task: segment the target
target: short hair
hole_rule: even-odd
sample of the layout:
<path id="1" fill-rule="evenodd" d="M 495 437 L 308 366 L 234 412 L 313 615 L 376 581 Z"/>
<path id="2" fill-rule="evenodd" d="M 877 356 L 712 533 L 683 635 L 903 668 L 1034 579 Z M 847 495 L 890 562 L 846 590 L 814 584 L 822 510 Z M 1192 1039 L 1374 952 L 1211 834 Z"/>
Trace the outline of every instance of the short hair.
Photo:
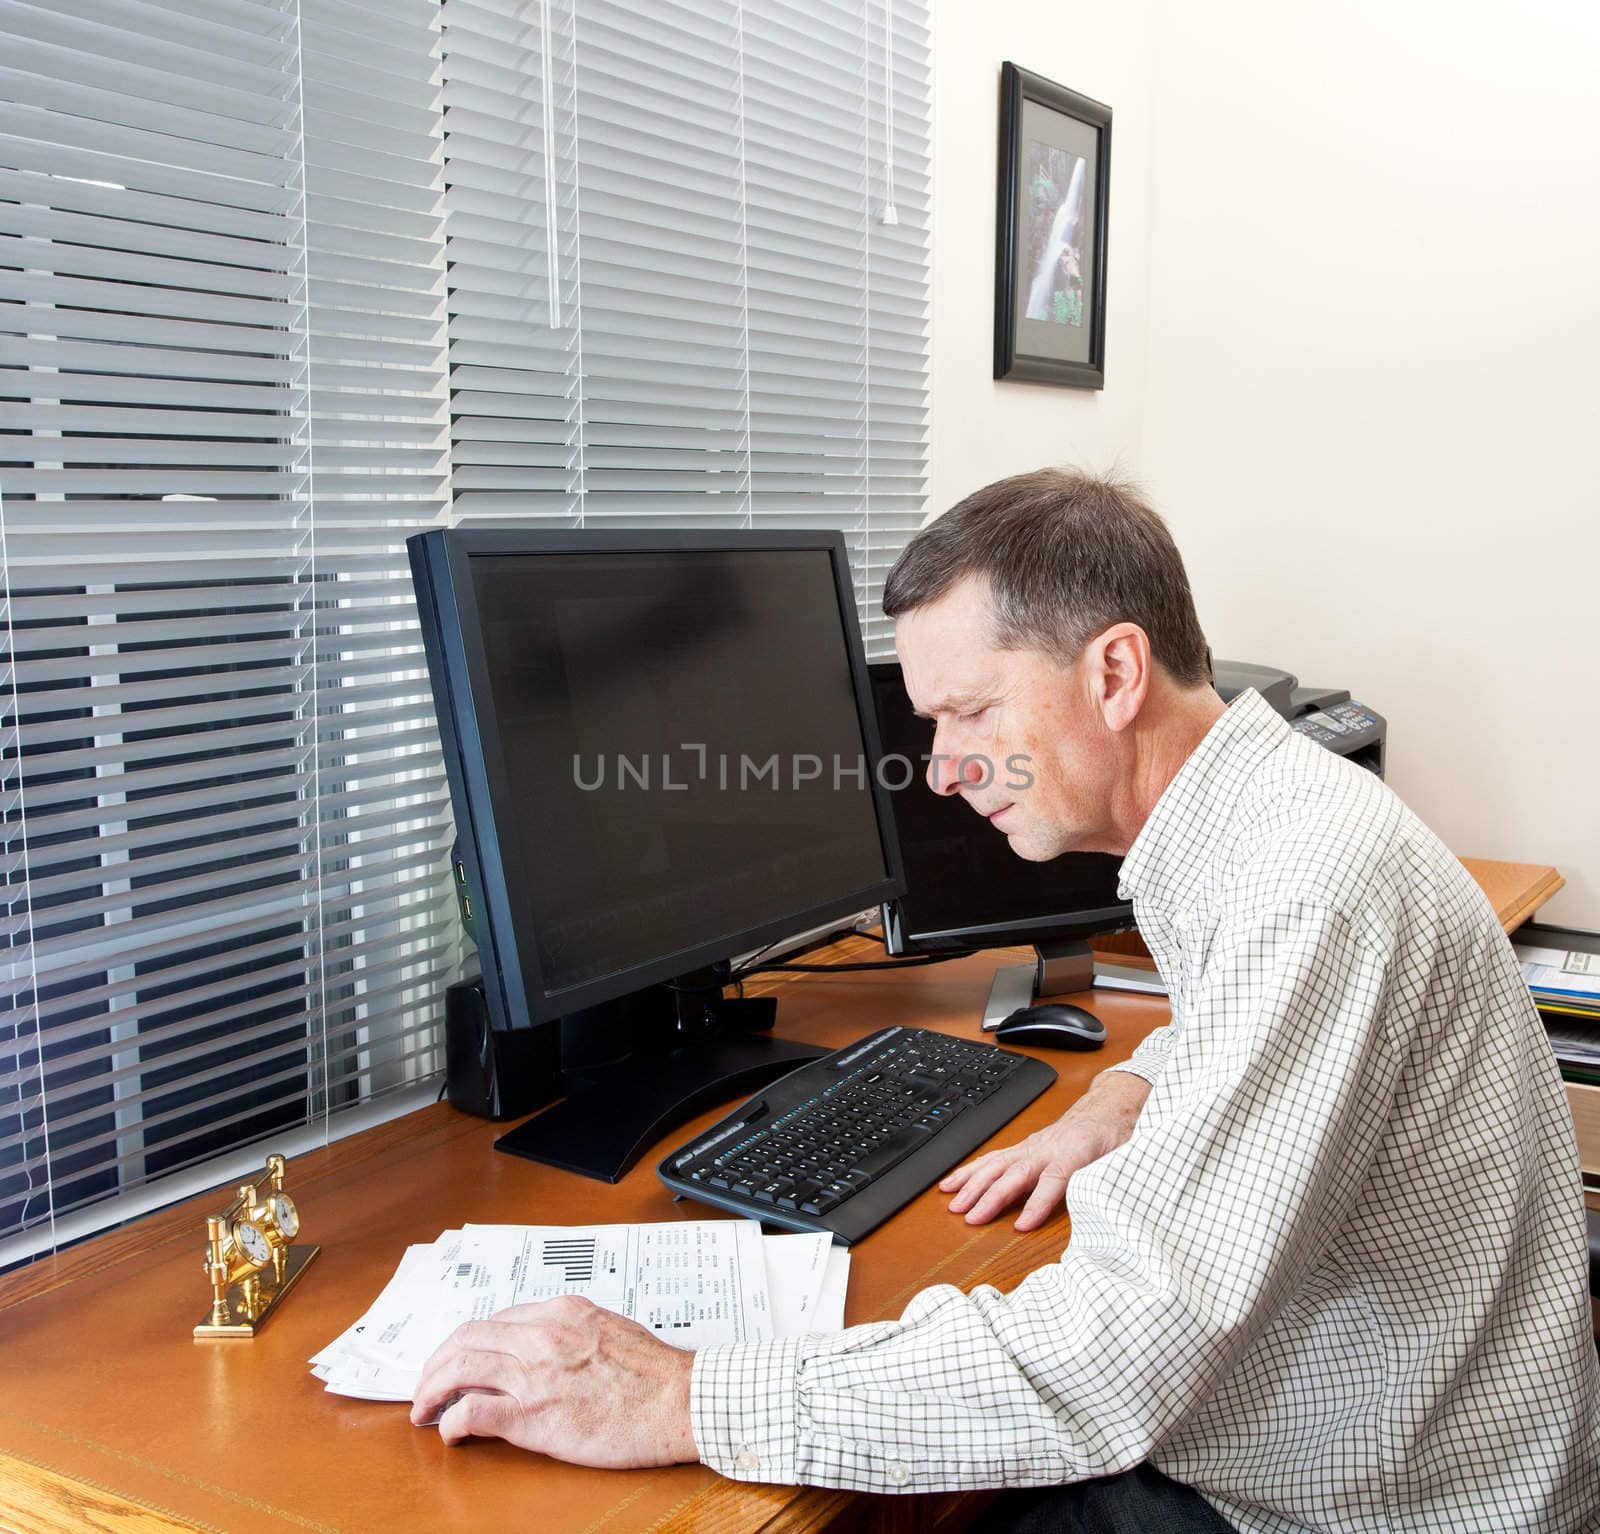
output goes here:
<path id="1" fill-rule="evenodd" d="M 1154 658 L 1180 685 L 1197 685 L 1210 679 L 1207 649 L 1181 556 L 1164 522 L 1130 484 L 1065 468 L 1046 468 L 997 481 L 973 493 L 921 531 L 907 545 L 885 581 L 882 611 L 892 619 L 940 598 L 965 576 L 985 577 L 990 586 L 994 644 L 1005 649 L 1033 648 L 1070 665 L 1093 637 L 1121 621 L 1136 624 L 1147 633 Z"/>

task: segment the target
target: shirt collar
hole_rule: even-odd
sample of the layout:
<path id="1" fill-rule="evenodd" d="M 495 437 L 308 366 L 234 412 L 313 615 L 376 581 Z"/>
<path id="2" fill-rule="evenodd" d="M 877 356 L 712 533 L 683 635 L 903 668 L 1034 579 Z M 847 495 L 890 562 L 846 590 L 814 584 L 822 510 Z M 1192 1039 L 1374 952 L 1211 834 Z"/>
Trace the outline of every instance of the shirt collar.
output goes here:
<path id="1" fill-rule="evenodd" d="M 1118 896 L 1172 911 L 1194 904 L 1215 868 L 1219 852 L 1229 839 L 1239 796 L 1255 765 L 1290 734 L 1288 725 L 1252 688 L 1236 697 L 1188 757 L 1161 796 L 1121 864 Z"/>

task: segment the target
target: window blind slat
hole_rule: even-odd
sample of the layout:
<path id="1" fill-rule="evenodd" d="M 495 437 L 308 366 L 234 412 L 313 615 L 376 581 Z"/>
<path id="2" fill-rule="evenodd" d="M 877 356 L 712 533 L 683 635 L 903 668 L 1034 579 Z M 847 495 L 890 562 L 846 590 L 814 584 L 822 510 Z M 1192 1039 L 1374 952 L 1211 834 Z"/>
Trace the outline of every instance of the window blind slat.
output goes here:
<path id="1" fill-rule="evenodd" d="M 77 83 L 62 76 L 73 60 L 66 50 L 34 44 L 14 36 L 9 39 L 5 65 L 0 65 L 0 83 L 8 100 L 53 112 L 70 111 L 168 135 L 224 139 L 238 149 L 269 155 L 281 153 L 287 138 L 285 126 L 293 111 L 278 97 L 192 84 L 173 90 L 161 90 L 171 79 L 120 61 L 105 60 L 99 70 L 78 69 Z M 87 60 L 79 53 L 75 61 L 81 66 Z"/>
<path id="2" fill-rule="evenodd" d="M 185 17 L 170 7 L 139 3 L 135 0 L 98 0 L 87 15 L 73 15 L 56 6 L 30 4 L 25 0 L 13 0 L 7 11 L 6 29 L 16 35 L 61 45 L 73 59 L 85 58 L 90 68 L 98 57 L 118 58 L 160 73 L 172 73 L 179 85 L 195 78 L 217 78 L 205 73 L 225 60 L 241 79 L 249 79 L 262 91 L 285 90 L 293 47 L 276 26 L 241 33 L 230 27 L 215 25 L 191 12 Z"/>
<path id="3" fill-rule="evenodd" d="M 0 101 L 0 133 L 52 145 L 58 142 L 81 155 L 97 155 L 126 169 L 128 183 L 156 191 L 184 186 L 187 175 L 202 173 L 272 188 L 283 186 L 285 162 L 281 154 L 270 149 L 251 151 L 190 140 L 178 134 L 153 131 L 122 122 L 73 117 L 24 103 Z M 170 169 L 144 171 L 141 167 L 152 161 Z M 293 145 L 292 136 L 283 135 L 282 149 Z"/>

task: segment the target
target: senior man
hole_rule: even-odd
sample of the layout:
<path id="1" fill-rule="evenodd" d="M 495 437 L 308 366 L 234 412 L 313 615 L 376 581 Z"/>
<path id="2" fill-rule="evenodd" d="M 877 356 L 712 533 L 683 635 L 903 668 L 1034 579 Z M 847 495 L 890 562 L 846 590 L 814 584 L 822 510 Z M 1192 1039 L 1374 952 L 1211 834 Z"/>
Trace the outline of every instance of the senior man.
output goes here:
<path id="1" fill-rule="evenodd" d="M 1003 481 L 971 496 L 911 541 L 884 592 L 912 702 L 938 723 L 930 787 L 961 796 L 1028 860 L 1084 849 L 1123 853 L 1122 887 L 1171 993 L 1172 1018 L 1048 1129 L 961 1168 L 943 1182 L 955 1212 L 978 1224 L 1025 1199 L 1016 1227 L 1032 1230 L 1067 1199 L 1072 1239 L 1009 1294 L 934 1286 L 897 1320 L 821 1335 L 680 1354 L 626 1320 L 574 1300 L 528 1307 L 464 1328 L 429 1361 L 413 1411 L 421 1422 L 458 1392 L 439 1423 L 446 1440 L 489 1434 L 584 1464 L 635 1465 L 699 1459 L 734 1478 L 906 1492 L 1001 1486 L 1052 1489 L 1001 1499 L 995 1521 L 1024 1530 L 1416 1531 L 1565 1534 L 1600 1528 L 1600 1375 L 1591 1338 L 1577 1156 L 1560 1080 L 1513 955 L 1483 895 L 1439 841 L 1376 779 L 1291 732 L 1253 692 L 1225 708 L 1209 684 L 1204 646 L 1182 561 L 1162 521 L 1126 487 L 1054 469 Z M 1031 787 L 1013 790 L 982 768 L 1021 752 L 1030 759 Z"/>

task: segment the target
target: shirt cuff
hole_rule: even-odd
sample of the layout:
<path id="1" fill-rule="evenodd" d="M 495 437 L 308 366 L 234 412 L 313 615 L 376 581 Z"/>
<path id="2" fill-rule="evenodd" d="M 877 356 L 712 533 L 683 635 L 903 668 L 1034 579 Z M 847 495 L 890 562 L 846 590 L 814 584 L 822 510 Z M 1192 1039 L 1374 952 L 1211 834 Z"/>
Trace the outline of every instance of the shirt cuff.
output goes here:
<path id="1" fill-rule="evenodd" d="M 1108 1066 L 1106 1070 L 1125 1072 L 1141 1078 L 1153 1087 L 1157 1084 L 1176 1040 L 1176 1036 L 1170 1024 L 1155 1030 L 1142 1041 L 1128 1060 Z"/>
<path id="2" fill-rule="evenodd" d="M 692 1433 L 702 1462 L 729 1479 L 780 1484 L 798 1484 L 797 1459 L 799 1432 L 796 1377 L 802 1360 L 801 1337 L 762 1342 L 731 1344 L 697 1350 L 691 1374 L 690 1407 Z"/>

